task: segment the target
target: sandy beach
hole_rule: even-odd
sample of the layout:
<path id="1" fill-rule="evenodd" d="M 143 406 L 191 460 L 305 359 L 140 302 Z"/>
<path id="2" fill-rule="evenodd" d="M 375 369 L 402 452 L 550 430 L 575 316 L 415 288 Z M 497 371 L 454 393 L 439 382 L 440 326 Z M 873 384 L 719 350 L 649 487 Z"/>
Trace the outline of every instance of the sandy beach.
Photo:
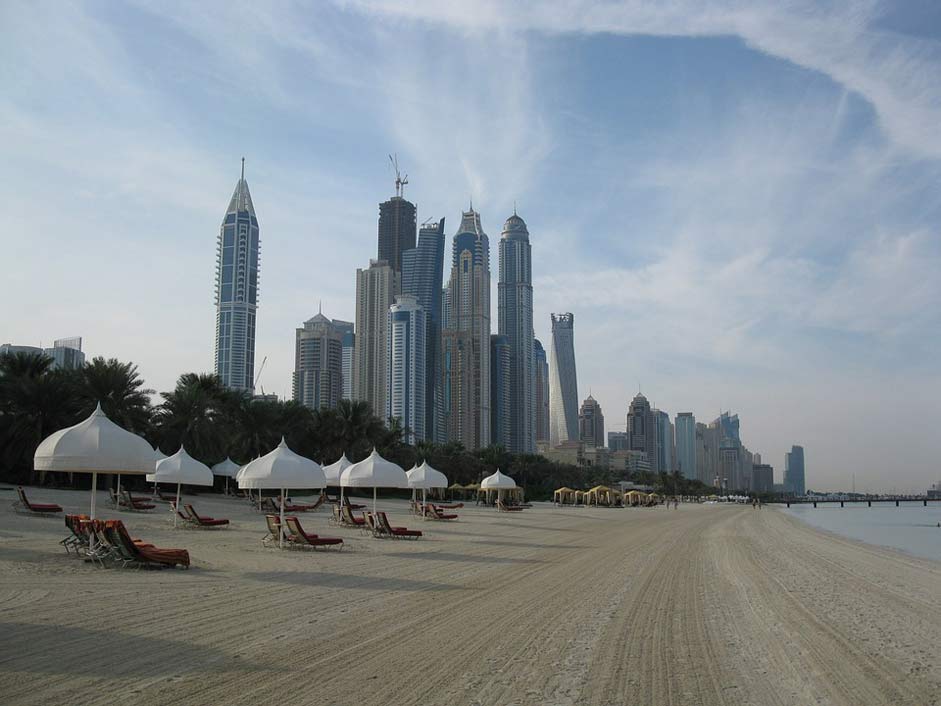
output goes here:
<path id="1" fill-rule="evenodd" d="M 408 515 L 404 501 L 381 501 L 394 523 L 418 527 L 427 533 L 420 541 L 379 540 L 328 525 L 328 510 L 301 515 L 307 530 L 346 539 L 345 551 L 281 551 L 262 547 L 263 519 L 243 501 L 206 494 L 189 498 L 203 514 L 231 518 L 234 526 L 222 531 L 173 530 L 164 504 L 151 514 L 99 512 L 123 519 L 133 534 L 159 546 L 188 548 L 193 569 L 156 571 L 99 569 L 67 554 L 57 543 L 66 533 L 62 520 L 19 516 L 10 509 L 13 493 L 0 494 L 0 699 L 6 704 L 90 703 L 215 704 L 343 704 L 401 706 L 408 704 L 844 704 L 941 705 L 941 564 L 823 534 L 771 509 L 707 505 L 644 509 L 559 509 L 543 504 L 518 514 L 468 506 L 455 523 L 423 522 Z M 87 512 L 89 493 L 32 490 L 32 500 L 59 503 L 69 512 Z"/>

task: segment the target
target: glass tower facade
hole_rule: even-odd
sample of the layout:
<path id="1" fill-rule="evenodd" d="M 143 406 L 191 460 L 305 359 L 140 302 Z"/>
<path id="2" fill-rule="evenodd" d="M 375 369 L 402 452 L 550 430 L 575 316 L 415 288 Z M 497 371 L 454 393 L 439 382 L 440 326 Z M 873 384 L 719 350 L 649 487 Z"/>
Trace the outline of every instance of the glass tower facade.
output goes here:
<path id="1" fill-rule="evenodd" d="M 577 441 L 579 437 L 578 422 L 577 380 L 574 347 L 574 315 L 570 313 L 551 315 L 552 333 L 550 372 L 550 444 L 554 447 L 568 441 Z"/>
<path id="2" fill-rule="evenodd" d="M 378 259 L 388 263 L 397 276 L 402 272 L 402 256 L 405 251 L 415 247 L 416 239 L 416 221 L 417 215 L 416 206 L 401 196 L 395 196 L 380 204 L 380 211 L 378 227 Z M 398 287 L 400 283 L 397 279 L 396 286 Z"/>
<path id="3" fill-rule="evenodd" d="M 244 176 L 244 160 L 242 161 L 242 175 L 237 184 L 220 228 L 217 245 L 216 287 L 216 307 L 215 372 L 224 385 L 233 389 L 254 393 L 254 368 L 256 317 L 258 298 L 260 241 L 259 227 L 248 186 Z"/>

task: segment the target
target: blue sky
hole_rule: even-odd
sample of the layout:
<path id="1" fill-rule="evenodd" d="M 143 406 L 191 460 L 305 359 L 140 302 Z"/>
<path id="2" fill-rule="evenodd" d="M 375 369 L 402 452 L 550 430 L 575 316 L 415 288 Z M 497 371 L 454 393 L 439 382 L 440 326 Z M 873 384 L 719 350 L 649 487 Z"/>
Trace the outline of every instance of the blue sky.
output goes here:
<path id="1" fill-rule="evenodd" d="M 5 292 L 0 308 L 0 339 L 26 344 L 83 334 L 87 352 L 134 360 L 152 388 L 170 390 L 179 372 L 212 369 L 214 241 L 243 156 L 262 231 L 262 267 L 257 358 L 269 357 L 261 382 L 267 391 L 290 394 L 294 329 L 322 304 L 328 316 L 352 319 L 354 272 L 375 256 L 377 204 L 394 190 L 387 154 L 397 152 L 422 220 L 445 216 L 452 231 L 471 196 L 494 246 L 515 200 L 530 229 L 534 258 L 537 335 L 547 344 L 550 311 L 574 311 L 580 397 L 592 392 L 602 405 L 609 430 L 623 427 L 627 404 L 639 386 L 663 410 L 692 411 L 705 422 L 725 408 L 741 414 L 743 439 L 780 473 L 792 442 L 806 446 L 810 488 L 847 487 L 854 472 L 858 488 L 920 490 L 941 475 L 934 424 L 941 411 L 941 237 L 941 81 L 941 12 L 935 2 L 643 2 L 363 2 L 328 3 L 132 3 L 4 2 L 0 14 L 6 37 L 0 52 L 0 170 Z"/>

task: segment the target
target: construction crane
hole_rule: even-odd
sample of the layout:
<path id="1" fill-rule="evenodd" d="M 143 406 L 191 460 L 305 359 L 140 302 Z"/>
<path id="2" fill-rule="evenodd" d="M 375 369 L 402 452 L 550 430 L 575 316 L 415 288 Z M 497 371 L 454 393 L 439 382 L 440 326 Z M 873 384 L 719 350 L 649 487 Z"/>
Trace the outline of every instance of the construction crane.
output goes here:
<path id="1" fill-rule="evenodd" d="M 259 380 L 264 369 L 267 360 L 267 356 L 264 357 L 254 381 L 253 388 L 258 388 L 259 384 Z M 265 394 L 263 388 L 261 388 L 262 397 Z"/>
<path id="2" fill-rule="evenodd" d="M 397 160 L 397 154 L 393 155 L 389 155 L 389 158 L 395 173 L 395 177 L 396 197 L 400 196 L 404 197 L 404 187 L 409 183 L 407 174 L 403 177 L 400 172 Z"/>

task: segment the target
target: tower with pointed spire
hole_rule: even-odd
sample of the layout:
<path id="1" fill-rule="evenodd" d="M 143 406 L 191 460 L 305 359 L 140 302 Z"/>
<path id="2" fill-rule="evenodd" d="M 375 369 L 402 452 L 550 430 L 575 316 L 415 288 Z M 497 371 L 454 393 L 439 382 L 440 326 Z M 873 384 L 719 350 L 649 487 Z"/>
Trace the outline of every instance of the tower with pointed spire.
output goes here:
<path id="1" fill-rule="evenodd" d="M 218 235 L 215 297 L 216 307 L 215 372 L 224 385 L 233 389 L 254 393 L 254 368 L 256 315 L 258 300 L 260 241 L 258 222 L 244 171 L 246 162 L 243 157 L 241 175 L 224 216 Z"/>
<path id="2" fill-rule="evenodd" d="M 491 443 L 490 422 L 490 293 L 489 240 L 481 225 L 480 215 L 472 209 L 462 213 L 461 223 L 453 239 L 452 268 L 444 296 L 441 357 L 442 425 L 446 440 L 462 442 L 467 449 L 483 448 Z"/>
<path id="3" fill-rule="evenodd" d="M 303 327 L 296 329 L 295 366 L 293 377 L 293 399 L 312 409 L 335 408 L 342 397 L 343 387 L 343 333 L 334 322 L 322 314 L 322 307 L 318 307 L 318 314 L 304 322 Z"/>

